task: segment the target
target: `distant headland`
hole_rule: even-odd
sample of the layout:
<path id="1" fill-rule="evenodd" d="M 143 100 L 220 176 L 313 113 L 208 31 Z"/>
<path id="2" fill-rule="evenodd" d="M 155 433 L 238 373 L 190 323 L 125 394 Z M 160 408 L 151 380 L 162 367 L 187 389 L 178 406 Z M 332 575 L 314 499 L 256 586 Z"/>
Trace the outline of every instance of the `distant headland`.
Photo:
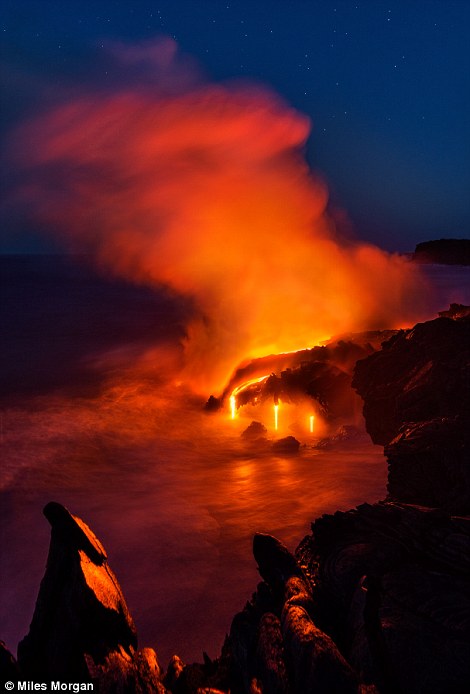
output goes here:
<path id="1" fill-rule="evenodd" d="M 429 241 L 418 243 L 412 256 L 412 260 L 419 263 L 434 263 L 452 265 L 470 265 L 470 239 L 451 239 L 449 238 Z"/>

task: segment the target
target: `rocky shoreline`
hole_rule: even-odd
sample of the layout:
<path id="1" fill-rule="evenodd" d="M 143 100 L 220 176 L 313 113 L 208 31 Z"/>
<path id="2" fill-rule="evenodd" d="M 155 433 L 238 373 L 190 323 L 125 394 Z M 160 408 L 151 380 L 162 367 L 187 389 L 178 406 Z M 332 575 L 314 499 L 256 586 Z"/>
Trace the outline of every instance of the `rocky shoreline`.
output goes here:
<path id="1" fill-rule="evenodd" d="M 234 618 L 219 658 L 185 666 L 176 654 L 164 670 L 153 648 L 139 649 L 135 626 L 101 543 L 86 524 L 57 503 L 49 503 L 43 512 L 51 525 L 50 551 L 29 633 L 19 644 L 17 662 L 3 644 L 0 650 L 0 667 L 3 680 L 25 681 L 93 682 L 98 692 L 276 694 L 377 692 L 387 694 L 447 694 L 467 691 L 470 672 L 470 310 L 456 306 L 438 318 L 394 334 L 379 350 L 356 363 L 352 384 L 363 399 L 366 427 L 374 442 L 384 445 L 389 467 L 388 499 L 319 518 L 312 523 L 312 533 L 303 539 L 293 555 L 270 535 L 256 534 L 252 549 L 262 579 L 246 606 Z"/>

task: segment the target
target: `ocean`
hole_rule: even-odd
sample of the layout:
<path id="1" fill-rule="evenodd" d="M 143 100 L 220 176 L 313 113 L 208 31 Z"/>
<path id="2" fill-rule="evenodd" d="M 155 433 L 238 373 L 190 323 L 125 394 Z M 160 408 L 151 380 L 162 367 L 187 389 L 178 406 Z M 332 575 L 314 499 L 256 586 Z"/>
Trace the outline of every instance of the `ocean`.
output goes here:
<path id="1" fill-rule="evenodd" d="M 154 646 L 163 667 L 175 652 L 186 662 L 201 660 L 203 649 L 213 658 L 218 654 L 233 617 L 251 595 L 259 579 L 251 550 L 253 532 L 273 533 L 293 550 L 317 516 L 385 497 L 387 468 L 382 449 L 363 438 L 319 450 L 307 432 L 299 437 L 303 445 L 298 456 L 281 456 L 247 447 L 239 436 L 247 422 L 232 421 L 228 412 L 209 416 L 202 407 L 210 393 L 194 395 L 176 376 L 183 357 L 184 325 L 192 310 L 190 303 L 162 289 L 158 291 L 96 276 L 83 260 L 54 256 L 1 256 L 2 322 L 0 393 L 1 485 L 1 561 L 0 636 L 12 651 L 28 630 L 47 556 L 50 527 L 41 512 L 47 501 L 59 501 L 88 524 L 104 544 L 137 626 L 140 646 Z M 470 268 L 426 266 L 423 270 L 430 281 L 430 317 L 453 301 L 470 304 Z"/>

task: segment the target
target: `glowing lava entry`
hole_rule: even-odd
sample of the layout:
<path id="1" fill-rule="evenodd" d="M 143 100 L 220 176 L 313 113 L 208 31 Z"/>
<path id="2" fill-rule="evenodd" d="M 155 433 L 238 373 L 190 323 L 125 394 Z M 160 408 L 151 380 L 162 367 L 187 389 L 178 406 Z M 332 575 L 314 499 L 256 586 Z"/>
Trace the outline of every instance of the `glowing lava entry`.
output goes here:
<path id="1" fill-rule="evenodd" d="M 274 406 L 274 427 L 277 432 L 278 429 L 278 410 L 279 406 L 280 405 L 276 404 Z"/>
<path id="2" fill-rule="evenodd" d="M 313 433 L 314 429 L 314 419 L 315 419 L 314 415 L 310 415 L 309 422 L 309 427 L 310 433 Z"/>
<path id="3" fill-rule="evenodd" d="M 231 415 L 231 419 L 235 419 L 237 407 L 236 396 L 243 391 L 251 386 L 262 382 L 268 378 L 270 374 L 254 379 L 250 380 L 236 387 L 232 392 L 229 398 L 230 407 Z"/>
<path id="4" fill-rule="evenodd" d="M 236 387 L 232 392 L 230 398 L 230 402 L 237 395 L 244 390 L 251 386 L 262 382 L 268 378 L 269 374 L 256 378 L 248 381 Z"/>

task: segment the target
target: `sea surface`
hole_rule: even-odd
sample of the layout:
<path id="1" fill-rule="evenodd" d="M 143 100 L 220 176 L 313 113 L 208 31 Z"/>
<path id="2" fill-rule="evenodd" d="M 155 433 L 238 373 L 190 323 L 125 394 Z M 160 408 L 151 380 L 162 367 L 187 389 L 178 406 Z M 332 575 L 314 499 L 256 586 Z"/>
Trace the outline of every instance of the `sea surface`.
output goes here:
<path id="1" fill-rule="evenodd" d="M 82 259 L 56 256 L 4 256 L 0 258 L 2 290 L 2 323 L 0 391 L 1 489 L 0 524 L 1 561 L 0 636 L 13 651 L 28 630 L 48 551 L 49 527 L 41 512 L 46 502 L 57 500 L 86 521 L 104 544 L 137 626 L 140 645 L 154 647 L 163 666 L 175 652 L 187 662 L 201 659 L 203 649 L 212 657 L 217 656 L 233 616 L 251 595 L 259 579 L 251 550 L 254 531 L 273 533 L 293 550 L 317 516 L 385 497 L 387 469 L 382 449 L 365 439 L 319 450 L 307 432 L 301 437 L 301 454 L 284 458 L 246 446 L 239 433 L 250 420 L 233 422 L 227 412 L 211 416 L 203 411 L 204 397 L 195 395 L 175 378 L 182 359 L 185 321 L 192 309 L 190 303 L 170 294 L 98 277 Z M 470 303 L 470 268 L 428 266 L 423 269 L 430 281 L 430 316 L 453 301 Z"/>

